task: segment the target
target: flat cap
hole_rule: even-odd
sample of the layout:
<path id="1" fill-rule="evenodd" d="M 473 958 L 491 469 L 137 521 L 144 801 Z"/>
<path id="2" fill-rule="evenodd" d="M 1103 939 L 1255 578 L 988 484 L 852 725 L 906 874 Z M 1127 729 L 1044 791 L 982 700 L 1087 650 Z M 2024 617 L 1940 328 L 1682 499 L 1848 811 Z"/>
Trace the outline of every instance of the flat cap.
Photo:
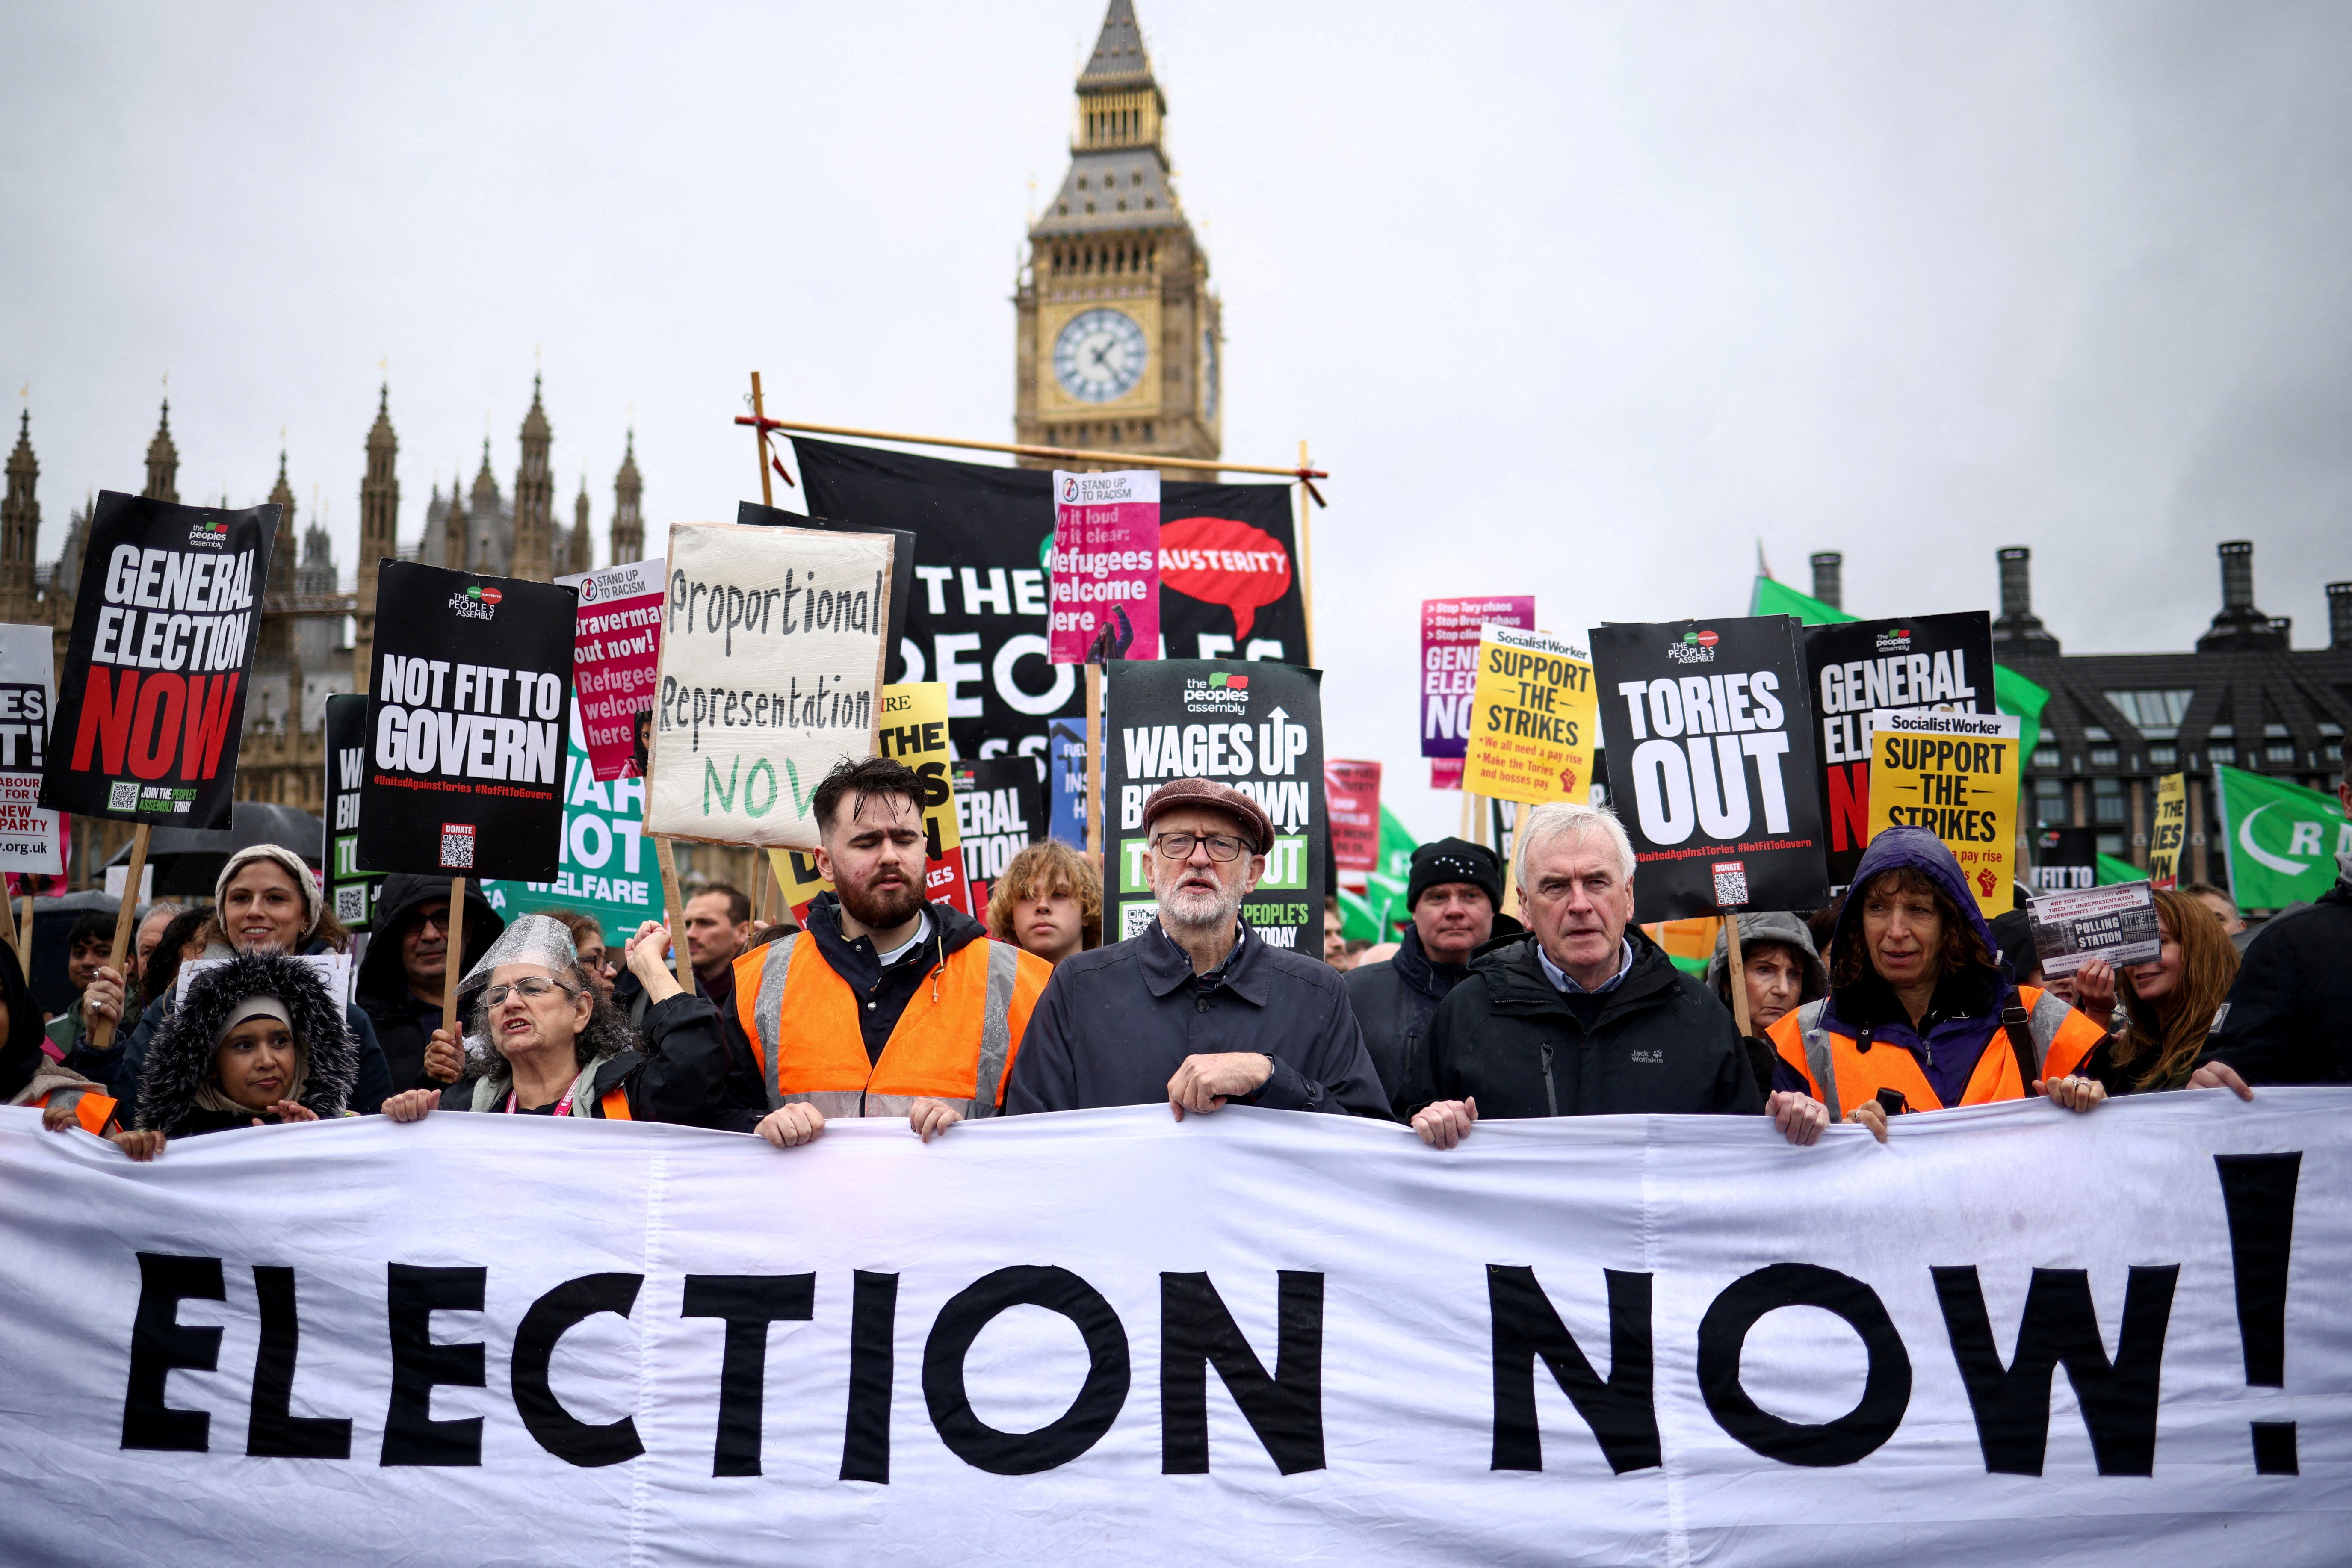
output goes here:
<path id="1" fill-rule="evenodd" d="M 1234 817 L 1243 829 L 1241 834 L 1253 854 L 1263 855 L 1270 850 L 1274 835 L 1270 817 L 1254 798 L 1232 786 L 1203 778 L 1191 777 L 1174 779 L 1155 789 L 1143 806 L 1143 824 L 1148 834 L 1155 817 L 1175 807 L 1195 807 L 1218 811 Z"/>

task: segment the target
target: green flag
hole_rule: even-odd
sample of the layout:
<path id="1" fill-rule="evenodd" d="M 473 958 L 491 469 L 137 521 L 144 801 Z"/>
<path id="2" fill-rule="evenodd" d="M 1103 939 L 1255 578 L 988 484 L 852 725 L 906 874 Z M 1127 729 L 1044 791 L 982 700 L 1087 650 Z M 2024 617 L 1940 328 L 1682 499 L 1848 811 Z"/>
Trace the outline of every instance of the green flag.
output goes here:
<path id="1" fill-rule="evenodd" d="M 2335 855 L 2352 850 L 2352 829 L 2336 795 L 2305 788 L 2276 778 L 2228 766 L 2214 767 L 2231 894 L 2242 910 L 2283 909 L 2293 903 L 2313 901 L 2332 887 L 2339 876 Z"/>
<path id="2" fill-rule="evenodd" d="M 2012 669 L 1995 664 L 1996 705 L 2000 712 L 2017 715 L 2021 721 L 2021 755 L 2029 763 L 2038 742 L 2041 715 L 2052 693 Z M 1754 579 L 1749 615 L 1794 615 L 1806 626 L 1849 623 L 1858 618 L 1768 577 L 1760 575 Z"/>
<path id="3" fill-rule="evenodd" d="M 2103 853 L 2095 855 L 2096 884 L 2101 887 L 2147 880 L 2148 873 L 2129 860 Z"/>
<path id="4" fill-rule="evenodd" d="M 1377 868 L 1368 875 L 1366 893 L 1360 896 L 1343 888 L 1338 891 L 1343 918 L 1343 935 L 1349 940 L 1365 939 L 1378 943 L 1397 939 L 1396 922 L 1406 918 L 1405 900 L 1415 838 L 1385 805 L 1381 808 Z"/>

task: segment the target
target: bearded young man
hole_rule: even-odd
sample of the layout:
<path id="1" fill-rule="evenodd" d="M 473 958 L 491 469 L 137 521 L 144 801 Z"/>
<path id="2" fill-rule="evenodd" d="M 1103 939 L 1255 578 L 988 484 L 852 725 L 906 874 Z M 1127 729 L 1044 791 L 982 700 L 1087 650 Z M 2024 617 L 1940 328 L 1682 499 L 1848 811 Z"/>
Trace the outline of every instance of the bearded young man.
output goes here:
<path id="1" fill-rule="evenodd" d="M 803 930 L 753 947 L 734 962 L 733 1015 L 748 1038 L 771 1111 L 756 1126 L 779 1149 L 817 1137 L 828 1117 L 904 1116 L 926 1141 L 962 1119 L 997 1115 L 1028 1024 L 1052 966 L 1010 943 L 992 941 L 970 915 L 924 898 L 928 849 L 921 810 L 924 782 L 901 762 L 873 758 L 839 763 L 818 786 L 813 803 L 821 839 L 816 867 L 836 889 L 812 900 Z"/>
<path id="2" fill-rule="evenodd" d="M 1149 882 L 1159 907 L 1154 922 L 1134 938 L 1068 958 L 1055 968 L 1034 1017 L 1004 1103 L 1008 1114 L 1167 1102 L 1176 1117 L 1214 1111 L 1227 1103 L 1388 1118 L 1388 1105 L 1337 970 L 1311 957 L 1266 946 L 1239 918 L 1242 901 L 1264 873 L 1273 825 L 1255 800 L 1228 785 L 1190 777 L 1161 785 L 1143 805 Z"/>

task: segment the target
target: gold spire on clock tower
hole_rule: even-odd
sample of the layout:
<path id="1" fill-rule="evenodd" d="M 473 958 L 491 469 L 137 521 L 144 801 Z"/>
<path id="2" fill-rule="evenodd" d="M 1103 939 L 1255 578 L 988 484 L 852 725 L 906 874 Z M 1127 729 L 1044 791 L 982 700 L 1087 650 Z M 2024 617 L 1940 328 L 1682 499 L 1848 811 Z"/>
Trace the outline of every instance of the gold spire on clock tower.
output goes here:
<path id="1" fill-rule="evenodd" d="M 1111 0 L 1097 44 L 1077 80 L 1070 166 L 1055 197 L 1029 230 L 1030 254 L 1016 288 L 1016 441 L 1210 458 L 1221 456 L 1220 302 L 1209 288 L 1209 263 L 1177 198 L 1164 142 L 1165 97 L 1157 82 L 1131 0 Z M 1025 467 L 1051 467 L 1050 461 L 1024 459 Z"/>

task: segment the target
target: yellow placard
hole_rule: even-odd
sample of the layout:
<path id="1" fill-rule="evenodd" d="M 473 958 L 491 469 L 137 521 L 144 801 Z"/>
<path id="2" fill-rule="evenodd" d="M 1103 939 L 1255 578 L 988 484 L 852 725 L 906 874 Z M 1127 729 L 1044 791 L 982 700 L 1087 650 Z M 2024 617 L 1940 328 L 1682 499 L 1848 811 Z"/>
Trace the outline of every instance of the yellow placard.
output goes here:
<path id="1" fill-rule="evenodd" d="M 1892 826 L 1919 826 L 1935 833 L 1952 852 L 1987 920 L 2014 908 L 2021 722 L 2015 715 L 1907 711 L 1874 714 L 1868 819 L 1871 838 Z"/>
<path id="2" fill-rule="evenodd" d="M 967 908 L 969 900 L 962 889 L 960 824 L 949 773 L 952 759 L 948 734 L 948 694 L 943 683 L 927 682 L 884 686 L 877 733 L 878 755 L 905 763 L 925 781 L 923 802 L 929 865 L 927 896 Z M 814 852 L 771 848 L 771 862 L 789 906 L 798 913 L 819 893 L 833 890 L 831 882 L 818 874 Z"/>
<path id="3" fill-rule="evenodd" d="M 2188 813 L 2185 774 L 2177 773 L 2159 778 L 2155 798 L 2154 816 L 2149 839 L 2147 866 L 2150 881 L 2157 889 L 2169 889 L 2178 886 L 2179 859 L 2187 840 Z"/>
<path id="4" fill-rule="evenodd" d="M 1589 653 L 1547 633 L 1488 625 L 1481 632 L 1462 787 L 1470 794 L 1529 804 L 1589 799 L 1597 696 Z"/>

